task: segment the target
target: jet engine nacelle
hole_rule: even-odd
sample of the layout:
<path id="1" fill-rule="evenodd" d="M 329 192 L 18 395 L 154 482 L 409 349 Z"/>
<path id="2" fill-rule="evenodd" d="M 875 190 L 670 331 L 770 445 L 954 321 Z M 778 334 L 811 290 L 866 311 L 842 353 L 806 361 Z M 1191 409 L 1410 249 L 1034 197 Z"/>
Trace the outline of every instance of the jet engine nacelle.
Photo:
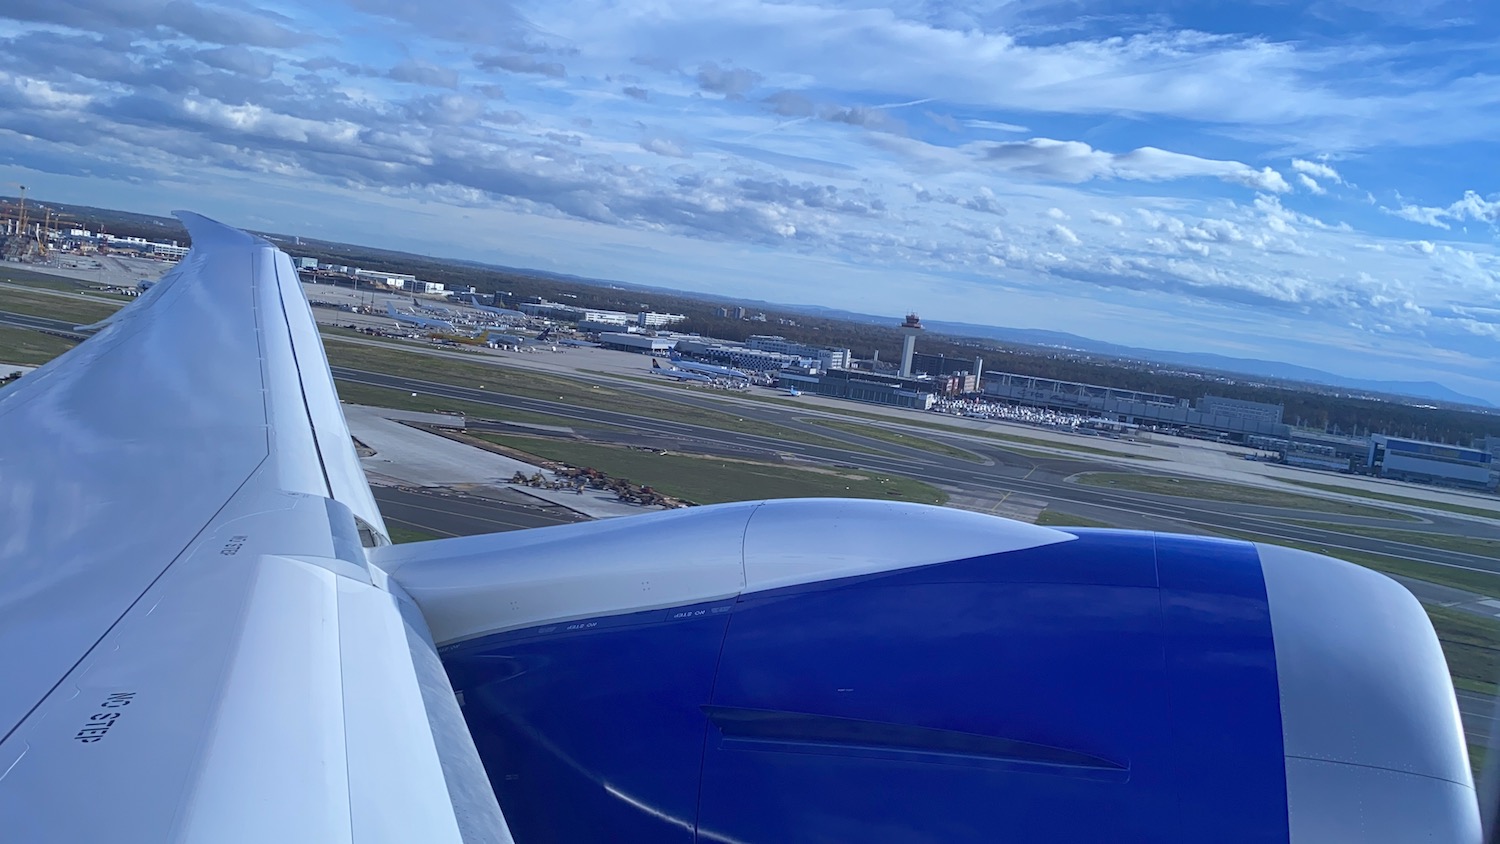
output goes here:
<path id="1" fill-rule="evenodd" d="M 954 510 L 865 501 L 815 500 L 750 503 L 384 549 L 376 559 L 423 609 L 501 806 L 518 841 L 925 841 L 1466 841 L 1478 838 L 1478 815 L 1454 694 L 1435 635 L 1417 600 L 1384 575 L 1320 555 L 1235 541 L 1118 531 L 1052 530 Z"/>

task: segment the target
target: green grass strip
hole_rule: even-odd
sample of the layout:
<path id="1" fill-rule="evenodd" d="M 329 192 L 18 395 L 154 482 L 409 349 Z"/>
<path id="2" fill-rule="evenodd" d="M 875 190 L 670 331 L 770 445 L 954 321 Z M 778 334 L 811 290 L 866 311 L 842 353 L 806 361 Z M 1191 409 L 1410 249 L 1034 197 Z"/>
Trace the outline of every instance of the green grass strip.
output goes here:
<path id="1" fill-rule="evenodd" d="M 1038 516 L 1035 525 L 1047 526 L 1093 528 L 1114 528 L 1118 526 L 1108 522 L 1049 509 L 1044 509 Z"/>
<path id="2" fill-rule="evenodd" d="M 470 362 L 439 355 L 349 343 L 328 335 L 326 348 L 330 362 L 335 365 L 470 388 L 482 387 L 495 393 L 560 402 L 586 408 L 623 413 L 825 447 L 874 453 L 878 450 L 734 415 L 731 410 L 711 410 L 638 393 L 631 393 L 562 376 L 501 366 L 478 360 Z"/>
<path id="3" fill-rule="evenodd" d="M 407 391 L 340 380 L 336 380 L 336 389 L 341 400 L 354 404 L 427 413 L 458 413 L 470 418 L 571 428 L 586 424 L 590 427 L 621 431 L 628 430 L 617 426 L 593 422 L 585 423 L 566 417 L 510 409 L 498 406 L 423 394 L 414 397 Z"/>
<path id="4" fill-rule="evenodd" d="M 1411 578 L 1500 599 L 1500 574 L 1453 567 L 1417 561 L 1390 555 L 1331 547 L 1313 542 L 1287 540 L 1280 537 L 1249 532 L 1214 528 L 1213 532 L 1227 537 L 1279 545 L 1331 556 L 1388 574 Z"/>
<path id="5" fill-rule="evenodd" d="M 1442 550 L 1500 559 L 1500 540 L 1480 537 L 1456 536 L 1438 532 L 1404 530 L 1362 525 L 1354 525 L 1303 520 L 1288 520 L 1294 523 L 1325 530 Z"/>
<path id="6" fill-rule="evenodd" d="M 701 504 L 774 498 L 815 497 L 851 497 L 939 504 L 946 502 L 947 495 L 931 485 L 913 479 L 859 470 L 817 470 L 750 461 L 648 451 L 545 438 L 477 433 L 482 439 L 548 460 L 580 467 L 590 467 L 637 484 L 650 486 L 664 494 Z"/>
<path id="7" fill-rule="evenodd" d="M 1288 483 L 1329 492 L 1340 493 L 1346 495 L 1462 514 L 1500 519 L 1500 509 L 1488 509 L 1371 491 L 1335 485 L 1298 480 L 1284 479 Z"/>
<path id="8" fill-rule="evenodd" d="M 125 302 L 118 304 L 104 300 L 90 301 L 75 296 L 43 290 L 19 290 L 13 287 L 0 289 L 0 311 L 54 319 L 70 322 L 76 325 L 89 324 L 102 320 L 120 308 Z"/>
<path id="9" fill-rule="evenodd" d="M 807 423 L 894 444 L 977 463 L 983 462 L 983 458 L 965 450 L 937 441 L 881 427 L 852 422 L 822 418 L 804 418 Z"/>
<path id="10" fill-rule="evenodd" d="M 1362 516 L 1396 520 L 1417 521 L 1415 517 L 1399 512 L 1371 506 L 1290 493 L 1272 489 L 1219 482 L 1160 475 L 1098 472 L 1077 476 L 1077 483 L 1089 486 L 1190 499 L 1207 500 L 1355 516 Z"/>
<path id="11" fill-rule="evenodd" d="M 0 325 L 0 362 L 20 365 L 39 366 L 73 348 L 76 344 L 66 339 L 32 330 L 4 325 Z"/>

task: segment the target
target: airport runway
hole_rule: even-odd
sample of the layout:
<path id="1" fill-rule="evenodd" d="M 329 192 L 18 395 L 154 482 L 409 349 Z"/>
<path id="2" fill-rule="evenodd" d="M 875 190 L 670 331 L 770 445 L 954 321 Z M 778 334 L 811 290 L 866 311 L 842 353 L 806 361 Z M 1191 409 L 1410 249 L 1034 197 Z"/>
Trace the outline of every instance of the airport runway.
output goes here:
<path id="1" fill-rule="evenodd" d="M 1495 697 L 1460 689 L 1456 693 L 1462 723 L 1467 737 L 1472 743 L 1487 743 L 1494 731 L 1495 709 Z"/>
<path id="2" fill-rule="evenodd" d="M 585 516 L 521 493 L 486 495 L 463 494 L 422 489 L 376 486 L 373 490 L 382 516 L 389 524 L 445 537 L 472 535 L 572 523 L 587 520 Z"/>
<path id="3" fill-rule="evenodd" d="M 0 312 L 0 324 L 57 334 L 61 334 L 82 341 L 87 336 L 73 330 L 76 324 L 58 320 L 8 312 Z"/>
<path id="4" fill-rule="evenodd" d="M 567 418 L 583 426 L 608 422 L 666 442 L 693 442 L 714 453 L 739 450 L 747 454 L 780 455 L 910 476 L 962 491 L 984 494 L 1021 494 L 1043 499 L 1063 510 L 1129 528 L 1210 532 L 1225 530 L 1257 535 L 1268 540 L 1313 542 L 1325 548 L 1397 555 L 1421 563 L 1500 574 L 1500 559 L 1371 538 L 1314 526 L 1284 524 L 1289 517 L 1333 524 L 1382 524 L 1379 520 L 1344 517 L 1286 509 L 1183 499 L 1066 483 L 1068 476 L 1086 471 L 1120 471 L 1119 465 L 1080 457 L 1043 457 L 1006 451 L 1005 446 L 928 432 L 922 435 L 974 452 L 991 462 L 985 465 L 869 438 L 797 420 L 784 406 L 735 405 L 735 415 L 873 449 L 878 453 L 782 440 L 771 436 L 717 430 L 674 421 L 496 393 L 339 367 L 334 367 L 335 377 L 350 381 Z M 1383 526 L 1405 530 L 1420 529 L 1456 536 L 1500 538 L 1500 525 L 1433 515 L 1425 523 L 1385 522 Z M 0 321 L 21 327 L 72 333 L 69 322 L 0 312 Z M 723 403 L 689 394 L 673 395 L 672 400 L 725 412 Z"/>
<path id="5" fill-rule="evenodd" d="M 698 440 L 765 453 L 770 452 L 875 471 L 907 475 L 964 491 L 1020 493 L 1058 503 L 1070 511 L 1097 512 L 1110 523 L 1166 530 L 1230 531 L 1257 535 L 1271 541 L 1311 542 L 1326 548 L 1395 555 L 1426 564 L 1500 574 L 1500 559 L 1371 538 L 1310 526 L 1284 524 L 1285 519 L 1308 519 L 1326 523 L 1375 524 L 1402 529 L 1418 524 L 1305 512 L 1301 510 L 1184 499 L 1066 483 L 1067 476 L 1085 471 L 1121 471 L 1117 464 L 1069 458 L 1038 458 L 1006 452 L 1002 446 L 928 435 L 975 452 L 994 462 L 984 465 L 788 419 L 785 407 L 736 408 L 736 415 L 788 427 L 804 426 L 810 433 L 887 451 L 882 454 L 781 440 L 770 436 L 717 430 L 679 422 L 496 393 L 344 368 L 334 367 L 335 376 L 343 380 L 576 420 L 579 424 L 608 423 L 674 439 Z M 1424 526 L 1450 535 L 1500 537 L 1500 529 L 1480 522 L 1434 516 Z"/>

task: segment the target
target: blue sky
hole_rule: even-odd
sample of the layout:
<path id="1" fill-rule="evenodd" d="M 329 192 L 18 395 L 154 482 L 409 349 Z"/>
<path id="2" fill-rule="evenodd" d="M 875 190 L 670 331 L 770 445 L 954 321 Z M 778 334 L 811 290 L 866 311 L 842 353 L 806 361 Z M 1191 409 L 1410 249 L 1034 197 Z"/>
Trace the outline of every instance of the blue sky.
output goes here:
<path id="1" fill-rule="evenodd" d="M 183 206 L 247 227 L 775 301 L 1071 332 L 1123 344 L 1284 360 L 1358 377 L 1432 380 L 1500 403 L 1500 186 L 1493 166 L 1500 129 L 1500 15 L 1480 0 L 1249 0 L 1237 3 L 992 0 L 971 3 L 766 0 L 566 2 L 339 0 L 310 5 L 249 0 L 12 0 L 0 8 L 0 182 L 25 182 L 35 197 L 159 213 Z"/>

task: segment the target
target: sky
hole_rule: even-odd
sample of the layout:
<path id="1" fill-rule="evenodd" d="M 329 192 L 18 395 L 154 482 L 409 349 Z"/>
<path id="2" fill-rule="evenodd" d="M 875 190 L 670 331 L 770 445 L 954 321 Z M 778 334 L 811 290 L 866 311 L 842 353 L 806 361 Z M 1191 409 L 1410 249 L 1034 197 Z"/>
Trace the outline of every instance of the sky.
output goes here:
<path id="1" fill-rule="evenodd" d="M 1485 0 L 1068 1 L 654 0 L 334 0 L 304 4 L 250 0 L 11 0 L 0 6 L 0 193 L 25 183 L 34 198 L 158 213 L 185 207 L 242 227 L 746 298 L 1011 327 L 1051 329 L 1129 345 L 1285 361 L 1361 378 L 1432 380 L 1500 404 L 1500 173 L 1500 10 Z"/>

